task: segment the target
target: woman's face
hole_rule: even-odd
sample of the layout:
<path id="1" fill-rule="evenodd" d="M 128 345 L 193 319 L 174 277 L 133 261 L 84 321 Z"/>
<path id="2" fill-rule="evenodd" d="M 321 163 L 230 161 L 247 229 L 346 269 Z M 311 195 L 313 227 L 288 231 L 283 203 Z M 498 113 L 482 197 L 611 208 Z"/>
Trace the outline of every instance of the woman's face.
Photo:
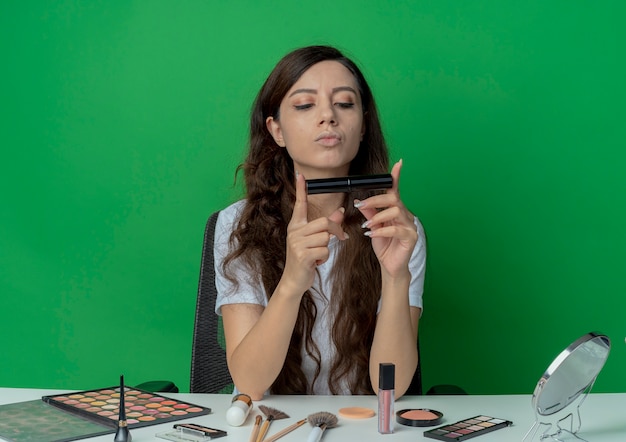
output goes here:
<path id="1" fill-rule="evenodd" d="M 280 106 L 279 119 L 268 117 L 265 124 L 278 145 L 286 148 L 294 163 L 295 170 L 302 174 L 307 178 L 317 178 L 347 175 L 351 161 L 355 158 L 365 130 L 362 105 L 356 80 L 350 71 L 340 63 L 335 61 L 324 61 L 314 65 L 305 72 L 285 95 Z"/>

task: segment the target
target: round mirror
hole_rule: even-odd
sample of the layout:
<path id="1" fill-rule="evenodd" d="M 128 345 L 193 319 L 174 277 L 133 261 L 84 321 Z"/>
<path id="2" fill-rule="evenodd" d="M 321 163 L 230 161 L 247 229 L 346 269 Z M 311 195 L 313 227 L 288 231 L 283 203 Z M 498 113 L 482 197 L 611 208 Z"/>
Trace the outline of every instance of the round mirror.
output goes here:
<path id="1" fill-rule="evenodd" d="M 610 341 L 607 336 L 592 332 L 581 337 L 561 352 L 548 368 L 540 379 L 533 394 L 533 405 L 538 414 L 545 416 L 554 414 L 562 410 L 574 401 L 584 392 L 590 388 L 604 365 L 608 356 L 610 348 Z"/>

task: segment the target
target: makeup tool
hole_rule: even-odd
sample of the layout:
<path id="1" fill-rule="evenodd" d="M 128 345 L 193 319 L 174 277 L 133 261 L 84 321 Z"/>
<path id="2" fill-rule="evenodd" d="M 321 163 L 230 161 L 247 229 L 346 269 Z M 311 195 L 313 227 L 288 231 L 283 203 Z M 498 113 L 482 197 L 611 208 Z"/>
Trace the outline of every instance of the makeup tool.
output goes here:
<path id="1" fill-rule="evenodd" d="M 257 437 L 256 442 L 260 442 L 263 441 L 271 423 L 275 420 L 289 418 L 287 414 L 281 411 L 274 408 L 263 405 L 260 405 L 259 408 L 266 417 L 260 429 Z"/>
<path id="2" fill-rule="evenodd" d="M 307 422 L 307 419 L 302 419 L 278 432 L 275 434 L 266 439 L 264 439 L 264 442 L 273 442 L 303 425 L 303 424 Z"/>
<path id="3" fill-rule="evenodd" d="M 373 417 L 377 414 L 373 409 L 362 407 L 345 407 L 339 409 L 338 412 L 341 417 L 352 419 L 364 419 Z"/>
<path id="4" fill-rule="evenodd" d="M 132 436 L 129 431 L 128 424 L 126 419 L 125 400 L 125 394 L 124 377 L 122 374 L 120 377 L 120 387 L 119 391 L 120 395 L 119 403 L 118 422 L 116 433 L 114 438 L 114 442 L 128 442 L 132 441 Z"/>
<path id="5" fill-rule="evenodd" d="M 537 383 L 532 398 L 532 405 L 535 412 L 535 421 L 522 440 L 525 441 L 530 434 L 534 438 L 540 427 L 544 427 L 540 440 L 549 439 L 560 440 L 565 432 L 580 440 L 578 433 L 582 425 L 580 408 L 591 390 L 609 355 L 611 343 L 607 335 L 591 332 L 584 335 L 575 341 L 559 354 L 549 366 Z M 579 402 L 574 406 L 575 401 Z"/>
<path id="6" fill-rule="evenodd" d="M 197 424 L 190 423 L 174 424 L 174 431 L 156 434 L 157 437 L 176 442 L 201 442 L 227 436 L 227 432 L 225 431 Z"/>
<path id="7" fill-rule="evenodd" d="M 378 403 L 378 431 L 382 434 L 388 434 L 393 433 L 393 423 L 394 405 L 395 397 L 394 393 L 395 375 L 395 365 L 391 363 L 380 363 L 379 368 L 379 380 Z"/>
<path id="8" fill-rule="evenodd" d="M 327 429 L 336 427 L 338 423 L 338 419 L 334 414 L 327 412 L 319 412 L 311 414 L 307 417 L 307 421 L 313 426 L 313 430 L 310 433 L 307 442 L 316 442 L 320 441 L 325 430 Z"/>
<path id="9" fill-rule="evenodd" d="M 359 190 L 381 190 L 393 187 L 393 180 L 391 174 L 380 174 L 378 175 L 369 175 L 353 176 L 330 178 L 306 180 L 306 186 L 307 194 L 336 193 L 349 192 Z"/>
<path id="10" fill-rule="evenodd" d="M 426 409 L 404 409 L 397 412 L 396 417 L 397 422 L 403 425 L 417 427 L 425 427 L 439 425 L 444 414 L 436 410 Z"/>
<path id="11" fill-rule="evenodd" d="M 256 442 L 256 441 L 261 423 L 262 419 L 262 416 L 258 415 L 255 418 L 255 420 L 250 437 L 249 442 Z"/>
<path id="12" fill-rule="evenodd" d="M 511 421 L 482 415 L 460 421 L 431 430 L 425 431 L 424 436 L 429 438 L 446 441 L 462 441 L 488 433 L 512 425 Z"/>
<path id="13" fill-rule="evenodd" d="M 238 426 L 242 425 L 245 421 L 249 413 L 253 406 L 252 400 L 249 395 L 243 394 L 236 394 L 233 398 L 230 406 L 226 413 L 226 420 L 229 425 L 234 426 Z"/>

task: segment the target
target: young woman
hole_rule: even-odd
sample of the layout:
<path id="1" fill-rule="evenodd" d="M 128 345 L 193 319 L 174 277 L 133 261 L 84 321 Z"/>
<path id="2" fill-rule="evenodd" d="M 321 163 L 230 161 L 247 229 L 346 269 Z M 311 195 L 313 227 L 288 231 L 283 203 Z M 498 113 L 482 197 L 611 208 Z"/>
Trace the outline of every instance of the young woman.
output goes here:
<path id="1" fill-rule="evenodd" d="M 419 221 L 404 207 L 398 191 L 402 161 L 392 166 L 393 187 L 386 191 L 306 195 L 306 179 L 389 173 L 389 159 L 372 92 L 358 67 L 334 47 L 312 46 L 293 51 L 280 60 L 260 90 L 252 109 L 249 152 L 243 166 L 247 197 L 223 210 L 217 221 L 215 250 L 218 294 L 216 312 L 223 316 L 228 366 L 237 390 L 259 400 L 266 392 L 278 394 L 370 394 L 377 391 L 379 362 L 390 362 L 396 365 L 396 396 L 402 396 L 410 384 L 418 362 L 416 344 L 425 266 L 425 237 Z"/>

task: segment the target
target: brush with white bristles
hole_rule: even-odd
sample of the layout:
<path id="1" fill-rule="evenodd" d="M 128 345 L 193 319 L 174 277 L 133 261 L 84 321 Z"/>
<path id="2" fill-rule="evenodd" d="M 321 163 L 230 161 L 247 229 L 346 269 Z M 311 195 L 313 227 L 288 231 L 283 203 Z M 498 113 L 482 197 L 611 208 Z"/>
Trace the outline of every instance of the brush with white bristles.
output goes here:
<path id="1" fill-rule="evenodd" d="M 338 423 L 338 419 L 334 414 L 327 412 L 319 412 L 311 414 L 307 417 L 307 421 L 313 426 L 313 429 L 309 435 L 307 442 L 319 442 L 322 437 L 324 431 L 327 429 L 336 427 Z"/>

